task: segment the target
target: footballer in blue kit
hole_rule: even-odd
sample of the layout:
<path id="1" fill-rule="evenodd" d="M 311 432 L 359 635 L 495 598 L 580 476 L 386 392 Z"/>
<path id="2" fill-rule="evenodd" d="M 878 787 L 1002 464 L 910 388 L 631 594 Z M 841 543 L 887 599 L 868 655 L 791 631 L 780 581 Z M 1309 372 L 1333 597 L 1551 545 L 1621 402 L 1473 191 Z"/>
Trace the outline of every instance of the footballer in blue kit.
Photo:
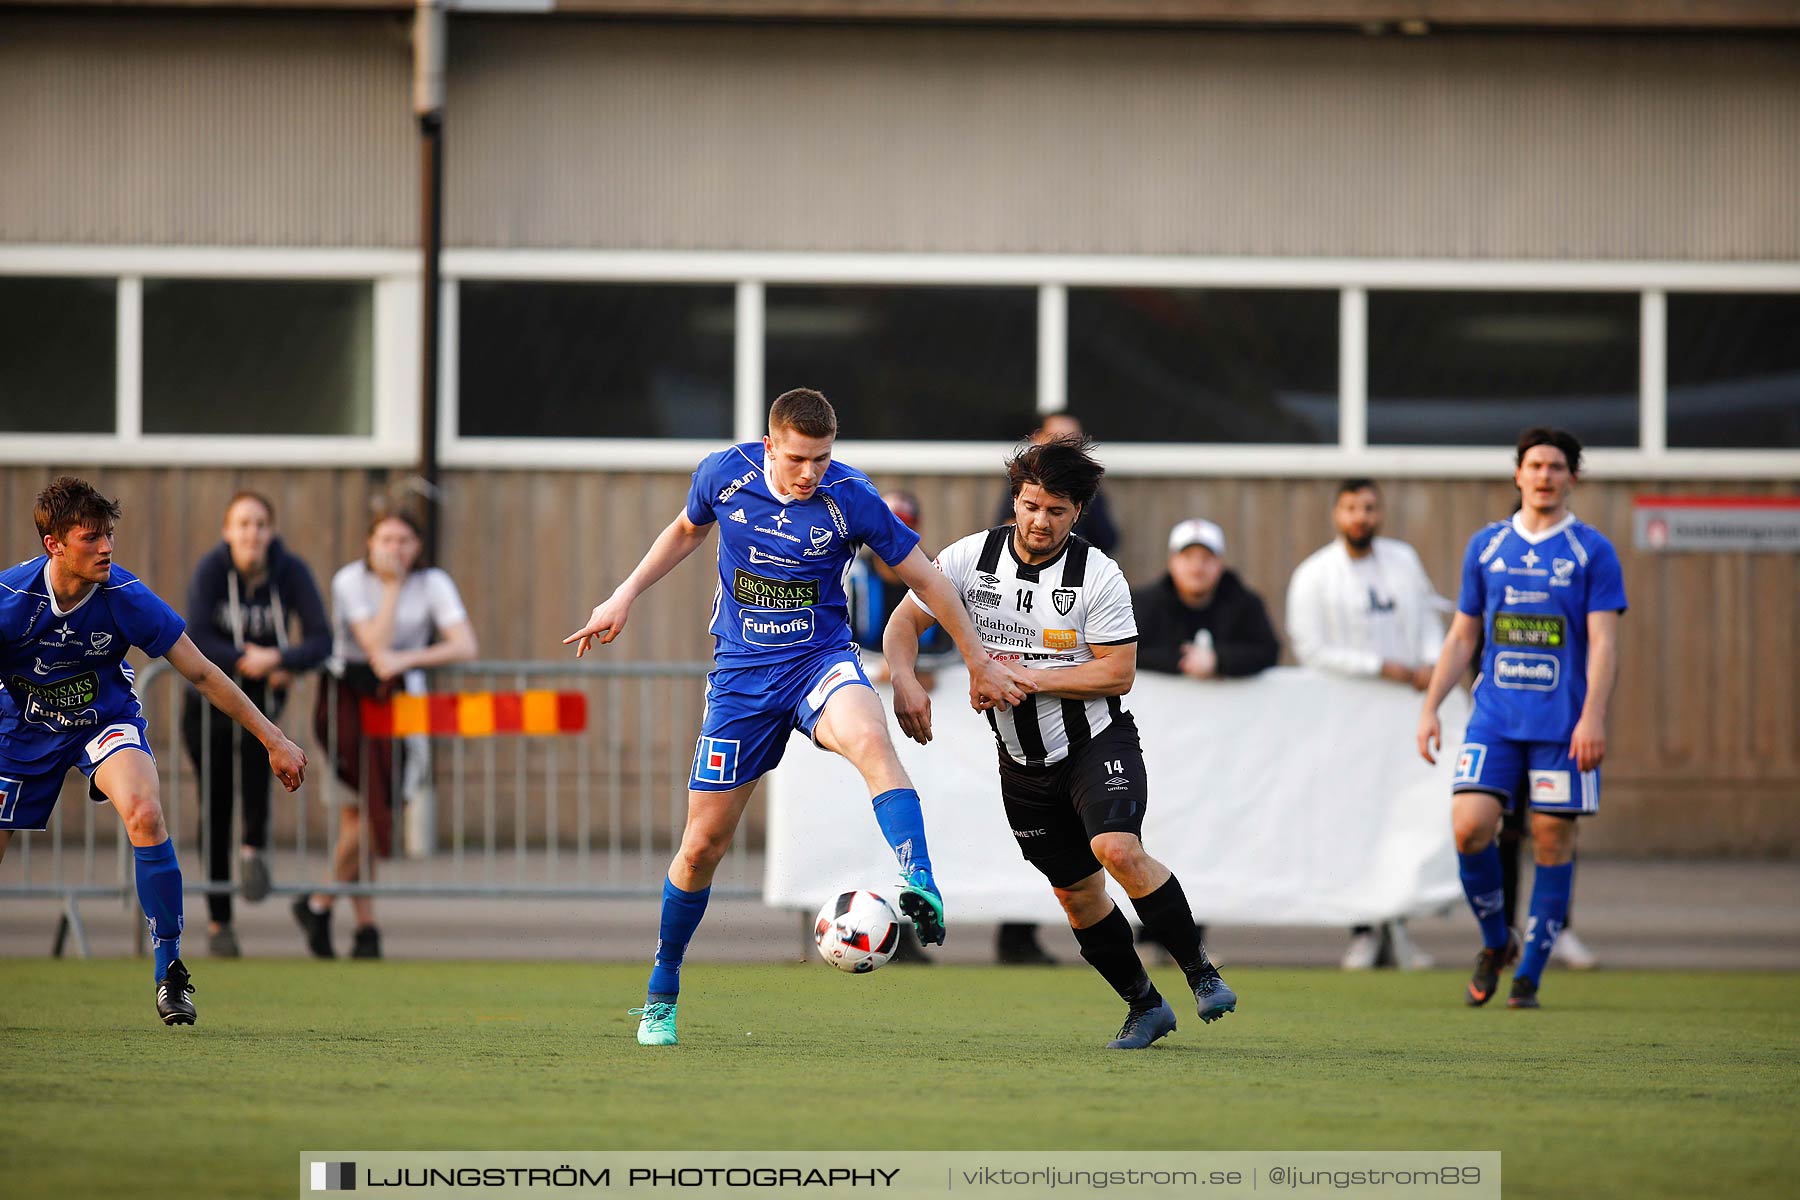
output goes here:
<path id="1" fill-rule="evenodd" d="M 564 644 L 576 643 L 579 658 L 594 639 L 608 644 L 622 631 L 634 600 L 705 542 L 711 525 L 719 526 L 718 581 L 710 626 L 715 641 L 715 670 L 708 676 L 705 711 L 689 782 L 688 814 L 682 840 L 665 880 L 658 946 L 638 1030 L 640 1045 L 675 1045 L 680 965 L 706 908 L 712 880 L 758 779 L 778 765 L 793 729 L 853 763 L 869 787 L 877 823 L 898 859 L 901 875 L 899 905 L 925 942 L 943 942 L 945 910 L 930 864 L 919 798 L 895 755 L 884 711 L 864 672 L 850 629 L 844 575 L 863 544 L 891 565 L 909 587 L 962 614 L 954 590 L 919 549 L 917 535 L 893 515 L 865 474 L 831 460 L 837 429 L 836 414 L 822 393 L 796 388 L 775 399 L 764 441 L 729 447 L 706 458 L 696 470 L 685 508 L 657 539 L 633 572 Z M 971 670 L 971 703 L 1015 703 L 1024 696 L 1016 670 L 989 658 L 966 614 L 947 628 Z"/>
<path id="2" fill-rule="evenodd" d="M 1606 536 L 1576 518 L 1567 507 L 1581 464 L 1581 444 L 1566 431 L 1534 427 L 1519 438 L 1515 475 L 1522 506 L 1509 520 L 1487 525 L 1470 540 L 1464 559 L 1458 609 L 1427 691 L 1418 734 L 1419 750 L 1431 762 L 1439 743 L 1438 706 L 1480 648 L 1481 666 L 1473 691 L 1474 706 L 1454 772 L 1453 822 L 1463 886 L 1484 938 L 1465 1001 L 1479 1007 L 1493 996 L 1501 969 L 1518 961 L 1508 1007 L 1534 1009 L 1544 966 L 1567 919 L 1574 872 L 1575 818 L 1598 813 L 1607 710 L 1617 677 L 1617 623 L 1627 604 L 1618 556 Z M 1536 866 L 1528 927 L 1523 938 L 1506 927 L 1497 829 L 1502 813 L 1528 806 Z"/>
<path id="3" fill-rule="evenodd" d="M 136 888 L 152 939 L 158 1015 L 167 1025 L 195 1023 L 190 976 L 178 954 L 183 920 L 181 872 L 162 816 L 156 769 L 126 653 L 133 646 L 168 661 L 208 699 L 267 746 L 272 770 L 291 792 L 304 778 L 306 755 L 261 714 L 236 685 L 204 656 L 186 635 L 184 620 L 140 580 L 112 562 L 114 525 L 121 510 L 80 479 L 60 477 L 37 496 L 33 512 L 45 554 L 0 572 L 0 860 L 15 831 L 45 830 L 69 768 L 77 768 L 118 811 L 133 849 Z"/>

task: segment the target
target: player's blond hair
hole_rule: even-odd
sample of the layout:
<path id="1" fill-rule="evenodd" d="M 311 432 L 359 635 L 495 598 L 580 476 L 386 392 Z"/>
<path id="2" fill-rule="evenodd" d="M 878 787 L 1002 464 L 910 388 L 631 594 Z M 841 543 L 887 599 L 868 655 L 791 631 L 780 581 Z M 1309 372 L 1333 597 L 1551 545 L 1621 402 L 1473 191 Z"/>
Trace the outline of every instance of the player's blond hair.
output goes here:
<path id="1" fill-rule="evenodd" d="M 777 436 L 784 428 L 806 438 L 835 438 L 838 430 L 835 410 L 823 394 L 811 388 L 796 388 L 779 395 L 770 409 L 769 420 L 770 436 Z"/>

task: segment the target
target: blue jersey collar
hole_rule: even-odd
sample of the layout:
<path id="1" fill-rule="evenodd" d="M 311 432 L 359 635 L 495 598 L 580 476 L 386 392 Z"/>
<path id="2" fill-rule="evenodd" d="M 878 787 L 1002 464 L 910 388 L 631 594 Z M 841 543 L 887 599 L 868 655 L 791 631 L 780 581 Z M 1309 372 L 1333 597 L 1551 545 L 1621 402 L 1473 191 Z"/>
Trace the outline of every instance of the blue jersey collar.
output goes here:
<path id="1" fill-rule="evenodd" d="M 1520 519 L 1520 514 L 1515 512 L 1511 519 L 1512 529 L 1521 539 L 1533 545 L 1540 544 L 1570 527 L 1576 520 L 1575 514 L 1571 511 L 1565 517 L 1549 528 L 1534 534 L 1525 529 Z"/>

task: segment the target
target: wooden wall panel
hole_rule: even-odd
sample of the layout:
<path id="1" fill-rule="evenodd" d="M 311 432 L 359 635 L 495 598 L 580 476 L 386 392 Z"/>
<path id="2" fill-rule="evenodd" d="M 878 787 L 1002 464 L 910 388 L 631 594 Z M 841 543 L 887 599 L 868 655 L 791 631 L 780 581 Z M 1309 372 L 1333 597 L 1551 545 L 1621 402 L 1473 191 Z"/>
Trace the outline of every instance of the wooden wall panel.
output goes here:
<path id="1" fill-rule="evenodd" d="M 1584 843 L 1597 853 L 1795 855 L 1800 846 L 1800 555 L 1640 554 L 1631 545 L 1631 500 L 1639 492 L 1800 494 L 1796 481 L 1667 485 L 1609 480 L 1583 485 L 1575 510 L 1611 536 L 1620 553 L 1632 607 L 1622 625 L 1622 682 L 1613 708 L 1603 819 L 1590 824 Z M 446 475 L 441 559 L 461 587 L 486 657 L 571 662 L 560 642 L 624 576 L 685 501 L 686 473 L 458 471 Z M 215 543 L 224 500 L 238 487 L 255 486 L 275 499 L 282 537 L 311 564 L 324 589 L 336 567 L 360 554 L 368 515 L 400 482 L 399 474 L 378 470 L 117 469 L 69 466 L 0 468 L 0 549 L 14 561 L 34 554 L 31 499 L 49 476 L 64 468 L 85 475 L 125 505 L 119 560 L 180 607 L 193 562 Z M 1163 571 L 1166 530 L 1187 516 L 1210 516 L 1226 530 L 1232 565 L 1266 601 L 1281 631 L 1286 583 L 1295 564 L 1329 538 L 1330 480 L 1120 478 L 1107 482 L 1108 495 L 1125 538 L 1116 557 L 1134 584 L 1150 581 Z M 679 820 L 679 769 L 691 749 L 701 707 L 698 687 L 660 689 L 646 704 L 628 686 L 617 714 L 624 753 L 620 774 L 629 831 L 648 826 L 661 841 Z M 1511 511 L 1512 490 L 1504 480 L 1399 480 L 1387 483 L 1388 533 L 1414 543 L 1441 593 L 1454 597 L 1462 550 L 1474 529 Z M 713 583 L 710 544 L 636 606 L 624 636 L 599 654 L 626 662 L 704 660 Z M 924 546 L 930 551 L 990 523 L 1004 490 L 998 469 L 986 476 L 877 475 L 879 485 L 907 487 L 922 501 Z M 511 820 L 512 773 L 506 768 L 501 818 Z M 284 724 L 304 729 L 310 709 L 296 703 Z M 592 739 L 597 773 L 609 743 L 603 730 Z M 527 804 L 528 825 L 542 827 L 542 808 Z"/>

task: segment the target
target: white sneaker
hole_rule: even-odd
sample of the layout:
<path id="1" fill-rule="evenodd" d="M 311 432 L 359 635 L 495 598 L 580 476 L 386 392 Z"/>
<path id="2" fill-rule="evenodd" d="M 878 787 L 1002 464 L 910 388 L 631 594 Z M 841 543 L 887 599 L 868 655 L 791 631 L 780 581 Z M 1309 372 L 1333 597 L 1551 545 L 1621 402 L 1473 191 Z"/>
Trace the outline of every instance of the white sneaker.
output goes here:
<path id="1" fill-rule="evenodd" d="M 1435 959 L 1412 939 L 1403 920 L 1394 920 L 1389 926 L 1393 952 L 1398 966 L 1404 970 L 1420 970 L 1429 969 L 1435 965 Z"/>
<path id="2" fill-rule="evenodd" d="M 1581 970 L 1593 969 L 1599 966 L 1597 956 L 1580 938 L 1573 929 L 1565 929 L 1558 937 L 1552 948 L 1551 957 L 1570 969 Z"/>
<path id="3" fill-rule="evenodd" d="M 1346 970 L 1369 970 L 1375 966 L 1380 944 L 1378 932 L 1370 931 L 1354 933 L 1341 961 L 1342 968 Z"/>

